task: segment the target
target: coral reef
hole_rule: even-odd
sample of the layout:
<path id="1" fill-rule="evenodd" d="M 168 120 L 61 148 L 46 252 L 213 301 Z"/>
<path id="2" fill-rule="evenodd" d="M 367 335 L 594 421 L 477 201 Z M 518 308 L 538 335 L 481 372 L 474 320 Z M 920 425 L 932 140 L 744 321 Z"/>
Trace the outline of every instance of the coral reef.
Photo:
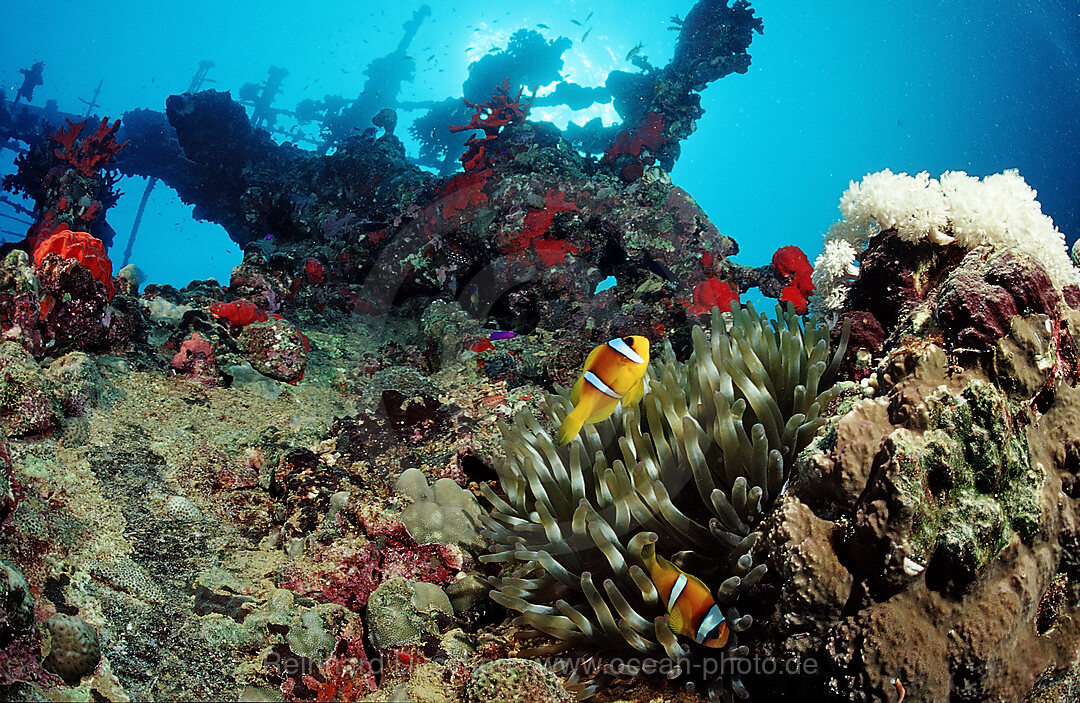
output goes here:
<path id="1" fill-rule="evenodd" d="M 61 405 L 52 384 L 31 356 L 17 342 L 0 342 L 0 426 L 7 435 L 17 436 L 46 432 L 57 426 L 61 417 Z"/>
<path id="2" fill-rule="evenodd" d="M 414 538 L 421 544 L 433 542 L 456 545 L 466 550 L 478 551 L 484 544 L 479 533 L 479 524 L 481 509 L 474 496 L 449 478 L 441 478 L 429 486 L 424 474 L 416 469 L 408 469 L 401 474 L 395 485 L 395 490 L 401 495 L 410 499 L 410 504 L 402 511 L 400 518 Z"/>
<path id="3" fill-rule="evenodd" d="M 473 673 L 467 687 L 467 700 L 471 703 L 482 703 L 494 700 L 507 701 L 507 703 L 568 703 L 574 699 L 551 672 L 531 661 L 523 659 L 502 659 L 480 665 Z"/>
<path id="4" fill-rule="evenodd" d="M 617 71 L 592 90 L 559 79 L 566 41 L 524 31 L 472 66 L 463 97 L 440 102 L 414 126 L 439 177 L 406 160 L 393 104 L 313 102 L 296 110 L 299 122 L 323 114 L 332 125 L 318 154 L 271 138 L 274 113 L 257 89 L 254 119 L 224 91 L 172 95 L 164 113 L 131 111 L 122 124 L 0 111 L 0 127 L 29 145 L 4 187 L 34 199 L 34 227 L 0 257 L 0 698 L 14 700 L 536 701 L 799 700 L 827 703 L 1070 699 L 1078 689 L 1080 640 L 1080 279 L 1057 231 L 1017 172 L 986 176 L 872 173 L 848 189 L 815 267 L 791 244 L 754 268 L 731 261 L 739 248 L 667 174 L 702 113 L 700 94 L 712 80 L 748 70 L 750 41 L 763 25 L 745 1 L 699 0 L 681 20 L 673 60 L 660 69 L 632 50 L 633 73 Z M 105 213 L 116 199 L 114 167 L 170 183 L 200 216 L 221 223 L 245 255 L 228 280 L 143 286 L 131 267 L 113 277 Z M 556 447 L 551 437 L 571 407 L 567 388 L 597 342 L 639 334 L 654 344 L 645 397 Z M 566 130 L 528 120 L 528 106 L 612 102 L 623 123 Z M 411 64 L 403 48 L 370 67 L 371 86 L 407 81 Z M 742 303 L 753 288 L 781 303 L 773 319 Z M 410 38 L 430 9 L 419 8 L 406 28 Z M 555 80 L 553 93 L 525 97 Z"/>

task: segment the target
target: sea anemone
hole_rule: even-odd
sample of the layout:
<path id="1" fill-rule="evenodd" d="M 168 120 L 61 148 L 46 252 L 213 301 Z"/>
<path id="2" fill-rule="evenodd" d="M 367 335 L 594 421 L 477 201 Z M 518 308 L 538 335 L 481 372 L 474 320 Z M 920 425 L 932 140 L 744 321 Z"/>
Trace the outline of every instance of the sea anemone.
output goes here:
<path id="1" fill-rule="evenodd" d="M 719 666 L 720 660 L 747 656 L 750 650 L 737 639 L 752 623 L 736 606 L 737 598 L 760 580 L 767 568 L 750 557 L 760 523 L 785 489 L 794 459 L 824 422 L 820 415 L 838 393 L 833 383 L 847 340 L 846 327 L 838 350 L 830 355 L 828 328 L 813 322 L 804 325 L 791 308 L 777 308 L 776 320 L 735 304 L 731 329 L 726 332 L 724 315 L 713 309 L 710 334 L 695 326 L 690 361 L 678 362 L 669 344 L 649 368 L 647 393 L 638 405 L 619 409 L 607 420 L 585 427 L 568 446 L 557 447 L 548 428 L 558 427 L 572 408 L 567 388 L 546 399 L 547 426 L 529 413 L 518 414 L 511 425 L 501 424 L 506 460 L 496 467 L 503 495 L 485 486 L 493 510 L 482 518 L 491 547 L 481 561 L 506 564 L 503 575 L 492 578 L 492 599 L 521 615 L 514 621 L 559 641 L 529 650 L 535 656 L 587 651 L 608 659 L 601 676 L 568 671 L 581 699 L 594 694 L 608 677 L 658 671 L 719 697 L 724 679 L 741 698 L 747 693 L 739 678 Z M 642 549 L 655 543 L 656 552 L 708 584 L 732 631 L 724 649 L 711 649 L 676 636 L 668 623 L 666 604 L 647 574 Z"/>

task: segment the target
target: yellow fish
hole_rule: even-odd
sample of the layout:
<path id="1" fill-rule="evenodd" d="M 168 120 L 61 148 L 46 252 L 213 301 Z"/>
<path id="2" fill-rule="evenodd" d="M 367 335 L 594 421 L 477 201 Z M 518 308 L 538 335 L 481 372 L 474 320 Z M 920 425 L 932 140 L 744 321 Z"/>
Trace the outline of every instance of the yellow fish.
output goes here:
<path id="1" fill-rule="evenodd" d="M 698 577 L 688 574 L 670 562 L 655 554 L 655 544 L 649 543 L 641 550 L 650 577 L 666 604 L 669 626 L 675 634 L 685 636 L 706 647 L 721 648 L 728 644 L 729 630 L 726 620 L 708 587 Z"/>
<path id="2" fill-rule="evenodd" d="M 558 434 L 558 443 L 563 446 L 578 434 L 584 424 L 602 421 L 610 416 L 620 401 L 626 407 L 642 399 L 644 391 L 644 377 L 649 361 L 649 341 L 643 336 L 628 336 L 621 338 L 615 338 L 594 348 L 585 361 L 583 373 L 572 389 L 571 399 L 575 407 L 563 421 Z"/>

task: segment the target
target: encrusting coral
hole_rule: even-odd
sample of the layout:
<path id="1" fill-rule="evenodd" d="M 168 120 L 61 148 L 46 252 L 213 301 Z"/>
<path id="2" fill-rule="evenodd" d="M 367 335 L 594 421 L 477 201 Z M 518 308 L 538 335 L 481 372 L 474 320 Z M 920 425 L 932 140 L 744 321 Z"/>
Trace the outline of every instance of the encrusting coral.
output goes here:
<path id="1" fill-rule="evenodd" d="M 492 551 L 480 560 L 507 564 L 509 570 L 493 580 L 492 599 L 521 614 L 515 621 L 563 641 L 532 651 L 543 655 L 582 647 L 615 657 L 627 654 L 652 658 L 669 678 L 686 677 L 690 688 L 703 683 L 710 696 L 719 696 L 722 683 L 707 659 L 745 657 L 750 650 L 736 641 L 752 622 L 735 607 L 738 597 L 761 579 L 766 567 L 750 559 L 761 521 L 784 491 L 794 459 L 824 422 L 820 415 L 838 393 L 833 381 L 847 342 L 847 327 L 836 352 L 830 355 L 829 331 L 816 323 L 803 324 L 790 307 L 772 320 L 748 307 L 734 306 L 732 328 L 725 332 L 725 317 L 714 309 L 710 334 L 695 326 L 692 355 L 686 364 L 676 360 L 670 346 L 650 366 L 646 395 L 638 405 L 619 409 L 607 420 L 586 426 L 568 446 L 557 447 L 551 434 L 532 414 L 520 413 L 510 426 L 501 424 L 507 458 L 497 469 L 504 496 L 484 486 L 494 511 L 483 518 Z M 712 590 L 732 633 L 724 650 L 678 640 L 670 625 L 663 597 L 647 575 L 643 550 L 651 546 L 682 569 L 702 579 Z M 558 427 L 572 406 L 565 388 L 545 404 L 549 426 Z M 600 678 L 581 682 L 580 672 L 570 672 L 582 699 L 598 691 Z M 612 659 L 605 674 L 639 674 L 641 667 Z M 729 685 L 741 697 L 747 692 L 736 675 Z"/>

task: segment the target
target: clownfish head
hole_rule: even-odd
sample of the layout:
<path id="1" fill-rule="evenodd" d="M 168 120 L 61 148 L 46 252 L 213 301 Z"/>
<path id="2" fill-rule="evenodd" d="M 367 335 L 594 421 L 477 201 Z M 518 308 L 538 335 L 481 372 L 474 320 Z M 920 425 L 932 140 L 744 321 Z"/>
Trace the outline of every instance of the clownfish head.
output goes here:
<path id="1" fill-rule="evenodd" d="M 627 361 L 634 364 L 648 365 L 649 357 L 650 344 L 648 339 L 642 336 L 634 335 L 630 335 L 619 338 L 617 337 L 607 342 L 607 346 L 619 353 Z"/>

